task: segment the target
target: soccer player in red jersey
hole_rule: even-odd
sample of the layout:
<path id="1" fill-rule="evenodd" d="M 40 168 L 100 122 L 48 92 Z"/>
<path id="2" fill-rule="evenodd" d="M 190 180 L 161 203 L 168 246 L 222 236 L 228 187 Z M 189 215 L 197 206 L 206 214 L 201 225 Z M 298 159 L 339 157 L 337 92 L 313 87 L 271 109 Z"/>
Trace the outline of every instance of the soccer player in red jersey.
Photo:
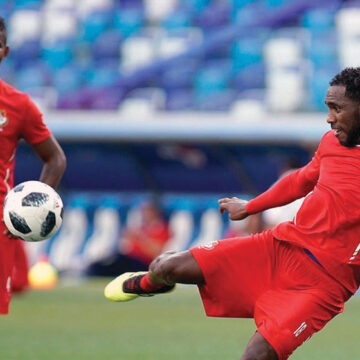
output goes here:
<path id="1" fill-rule="evenodd" d="M 258 329 L 250 340 L 240 360 L 285 360 L 300 345 L 323 327 L 335 316 L 343 311 L 344 303 L 358 290 L 360 279 L 360 68 L 347 68 L 332 79 L 325 101 L 329 109 L 327 121 L 332 129 L 324 135 L 312 160 L 305 166 L 282 178 L 264 193 L 249 201 L 236 198 L 219 199 L 220 212 L 227 211 L 231 220 L 241 220 L 252 214 L 271 208 L 287 204 L 299 198 L 306 196 L 293 221 L 283 222 L 271 230 L 247 237 L 223 240 L 178 253 L 164 253 L 153 261 L 147 273 L 125 273 L 109 283 L 105 289 L 105 296 L 114 301 L 127 301 L 142 295 L 150 295 L 172 291 L 176 283 L 197 284 L 207 316 L 240 317 L 253 317 Z"/>
<path id="2" fill-rule="evenodd" d="M 66 166 L 65 156 L 60 146 L 43 121 L 42 115 L 29 96 L 17 90 L 0 79 L 0 220 L 0 275 L 0 314 L 8 314 L 13 285 L 15 290 L 20 290 L 26 285 L 27 277 L 27 270 L 26 258 L 21 240 L 14 238 L 7 230 L 3 221 L 3 205 L 6 194 L 13 186 L 13 178 L 15 162 L 15 153 L 19 139 L 23 138 L 29 143 L 43 162 L 43 167 L 39 180 L 53 187 L 57 186 L 62 176 Z M 6 58 L 10 50 L 7 44 L 7 31 L 4 19 L 0 16 L 0 62 Z M 14 275 L 16 284 L 12 284 Z"/>

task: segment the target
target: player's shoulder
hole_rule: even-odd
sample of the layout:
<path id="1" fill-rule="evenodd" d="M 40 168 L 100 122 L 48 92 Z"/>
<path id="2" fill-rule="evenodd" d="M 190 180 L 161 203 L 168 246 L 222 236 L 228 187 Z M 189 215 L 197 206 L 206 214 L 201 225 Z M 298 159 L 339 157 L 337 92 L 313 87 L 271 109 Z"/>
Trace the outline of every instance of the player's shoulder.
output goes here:
<path id="1" fill-rule="evenodd" d="M 320 145 L 334 145 L 338 144 L 338 141 L 333 130 L 328 130 L 323 136 L 321 140 Z"/>

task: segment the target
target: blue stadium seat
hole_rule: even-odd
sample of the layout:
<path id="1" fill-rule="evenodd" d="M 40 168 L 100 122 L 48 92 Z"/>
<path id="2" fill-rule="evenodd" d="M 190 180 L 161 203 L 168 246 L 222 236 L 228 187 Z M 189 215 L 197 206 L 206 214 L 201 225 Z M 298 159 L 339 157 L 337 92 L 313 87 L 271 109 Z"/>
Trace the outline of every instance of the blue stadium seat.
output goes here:
<path id="1" fill-rule="evenodd" d="M 106 59 L 119 59 L 120 55 L 121 45 L 123 37 L 117 30 L 112 29 L 101 33 L 94 43 L 91 47 L 91 50 L 93 59 L 103 58 Z"/>
<path id="2" fill-rule="evenodd" d="M 192 90 L 191 88 L 184 88 L 182 89 L 172 90 L 168 90 L 167 92 L 165 109 L 169 111 L 179 111 L 190 110 L 194 108 L 194 99 L 193 95 Z"/>
<path id="3" fill-rule="evenodd" d="M 93 88 L 99 88 L 116 85 L 119 80 L 121 75 L 119 71 L 118 67 L 114 67 L 111 62 L 109 66 L 105 63 L 104 65 L 94 68 L 88 72 L 86 82 L 86 86 Z"/>
<path id="4" fill-rule="evenodd" d="M 49 68 L 53 70 L 57 70 L 61 68 L 70 63 L 73 59 L 73 53 L 72 46 L 71 42 L 67 41 L 59 41 L 53 44 L 45 45 L 41 50 L 41 57 L 44 61 L 49 67 Z"/>
<path id="5" fill-rule="evenodd" d="M 227 2 L 213 2 L 203 11 L 194 19 L 194 25 L 199 27 L 205 30 L 211 29 L 215 29 L 221 26 L 226 26 L 229 22 L 232 16 L 231 13 L 231 5 Z"/>
<path id="6" fill-rule="evenodd" d="M 233 64 L 233 70 L 236 72 L 240 71 L 251 65 L 257 64 L 262 62 L 263 58 L 262 54 L 263 52 L 264 38 L 259 36 L 260 37 L 246 37 L 235 42 L 233 45 L 231 52 L 231 57 Z"/>
<path id="7" fill-rule="evenodd" d="M 329 10 L 325 8 L 319 8 L 317 9 L 313 9 L 306 12 L 302 18 L 301 25 L 313 33 L 321 33 L 328 32 L 333 30 L 335 25 L 334 20 L 335 14 L 334 10 Z"/>
<path id="8" fill-rule="evenodd" d="M 311 94 L 310 104 L 313 110 L 318 111 L 322 111 L 324 112 L 328 110 L 324 102 L 326 93 L 329 87 L 329 81 L 341 70 L 338 65 L 329 66 L 328 68 L 324 67 L 315 71 L 310 83 L 309 93 Z"/>
<path id="9" fill-rule="evenodd" d="M 144 24 L 144 16 L 143 11 L 136 8 L 131 8 L 127 9 L 125 8 L 115 12 L 113 19 L 113 28 L 119 32 L 125 38 L 133 35 L 140 32 Z"/>
<path id="10" fill-rule="evenodd" d="M 231 64 L 226 60 L 224 61 L 217 61 L 199 70 L 196 75 L 194 81 L 194 85 L 196 96 L 202 97 L 214 93 L 218 93 L 222 91 L 228 87 L 229 82 L 231 74 Z"/>
<path id="11" fill-rule="evenodd" d="M 308 55 L 315 69 L 324 67 L 329 67 L 330 63 L 336 65 L 338 62 L 338 55 L 336 47 L 334 45 L 337 40 L 337 35 L 333 32 L 326 32 L 322 33 L 313 33 L 311 37 L 309 50 L 308 51 Z"/>
<path id="12" fill-rule="evenodd" d="M 17 70 L 16 79 L 16 87 L 22 91 L 27 92 L 34 89 L 48 85 L 48 75 L 45 69 L 40 62 L 36 64 L 36 65 L 32 64 L 25 67 Z"/>
<path id="13" fill-rule="evenodd" d="M 192 15 L 191 13 L 184 10 L 176 10 L 176 11 L 167 16 L 167 18 L 162 22 L 162 26 L 168 31 L 171 31 L 177 29 L 186 28 L 190 26 L 192 21 Z"/>
<path id="14" fill-rule="evenodd" d="M 247 5 L 255 2 L 257 0 L 231 0 L 231 4 L 234 12 L 235 12 L 240 9 L 242 9 Z"/>
<path id="15" fill-rule="evenodd" d="M 238 91 L 242 91 L 252 89 L 265 89 L 265 66 L 262 62 L 260 63 L 256 63 L 248 66 L 237 72 L 231 80 L 232 87 Z"/>
<path id="16" fill-rule="evenodd" d="M 109 28 L 111 21 L 111 16 L 108 12 L 104 12 L 95 12 L 89 15 L 83 20 L 82 27 L 82 31 L 80 35 L 82 40 L 88 42 L 93 42 L 98 36 Z"/>
<path id="17" fill-rule="evenodd" d="M 199 13 L 203 11 L 209 4 L 212 1 L 210 0 L 180 0 L 180 4 L 186 8 L 190 10 L 195 13 Z"/>
<path id="18" fill-rule="evenodd" d="M 229 89 L 224 89 L 224 90 L 217 92 L 210 93 L 201 95 L 198 94 L 195 98 L 195 102 L 194 107 L 196 110 L 205 111 L 215 111 L 224 112 L 228 111 L 235 100 L 238 94 L 233 90 Z"/>
<path id="19" fill-rule="evenodd" d="M 200 67 L 200 63 L 198 60 L 186 59 L 183 60 L 178 62 L 164 71 L 161 77 L 161 83 L 162 87 L 166 90 L 174 90 L 186 88 L 191 88 L 193 80 L 195 74 Z"/>
<path id="20" fill-rule="evenodd" d="M 61 94 L 70 92 L 78 90 L 81 86 L 82 82 L 82 77 L 80 72 L 73 66 L 69 66 L 62 68 L 55 72 L 53 76 L 53 84 L 61 97 Z"/>
<path id="21" fill-rule="evenodd" d="M 14 60 L 18 66 L 22 66 L 27 63 L 36 61 L 39 58 L 41 46 L 40 43 L 40 39 L 37 40 L 33 39 L 32 40 L 28 40 L 23 42 L 17 46 L 12 47 L 11 50 L 11 56 Z"/>

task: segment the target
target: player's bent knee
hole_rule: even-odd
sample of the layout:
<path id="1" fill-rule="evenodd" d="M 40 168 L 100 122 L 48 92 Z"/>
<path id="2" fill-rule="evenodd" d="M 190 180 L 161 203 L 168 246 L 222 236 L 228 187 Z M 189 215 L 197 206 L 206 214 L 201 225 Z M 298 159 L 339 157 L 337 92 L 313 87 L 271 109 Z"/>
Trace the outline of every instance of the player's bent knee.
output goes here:
<path id="1" fill-rule="evenodd" d="M 193 257 L 190 251 L 177 252 L 179 253 L 172 252 L 168 252 L 161 255 L 152 262 L 150 266 L 150 270 L 154 275 L 157 278 L 161 279 L 167 283 L 172 284 L 177 282 L 194 284 L 197 283 L 201 283 L 203 279 L 200 268 Z"/>
<path id="2" fill-rule="evenodd" d="M 174 261 L 174 257 L 176 257 L 176 253 L 172 252 L 166 252 L 157 257 L 150 265 L 149 269 L 156 277 L 164 280 L 167 282 L 173 282 L 175 271 L 176 273 L 176 268 L 177 264 L 175 259 Z"/>

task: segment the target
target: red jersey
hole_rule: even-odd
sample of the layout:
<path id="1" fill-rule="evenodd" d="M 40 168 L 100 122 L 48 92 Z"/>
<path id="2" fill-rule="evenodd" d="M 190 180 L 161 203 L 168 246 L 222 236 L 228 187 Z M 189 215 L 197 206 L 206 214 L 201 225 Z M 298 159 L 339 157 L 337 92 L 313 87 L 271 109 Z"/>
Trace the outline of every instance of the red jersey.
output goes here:
<path id="1" fill-rule="evenodd" d="M 13 187 L 13 175 L 15 163 L 15 153 L 18 142 L 20 138 L 24 138 L 29 144 L 33 145 L 41 142 L 47 139 L 50 135 L 50 131 L 43 122 L 42 115 L 36 106 L 31 100 L 29 96 L 17 90 L 0 79 L 0 205 L 2 205 L 5 197 L 9 189 Z M 2 206 L 0 206 L 0 215 L 2 218 Z"/>
<path id="2" fill-rule="evenodd" d="M 279 180 L 274 186 L 248 203 L 246 209 L 249 214 L 256 213 L 272 207 L 282 206 L 296 199 L 307 195 L 293 221 L 284 222 L 273 228 L 273 235 L 277 239 L 294 243 L 309 250 L 329 273 L 353 293 L 358 289 L 360 282 L 360 146 L 349 148 L 341 145 L 331 130 L 324 135 L 313 159 L 304 167 Z"/>

